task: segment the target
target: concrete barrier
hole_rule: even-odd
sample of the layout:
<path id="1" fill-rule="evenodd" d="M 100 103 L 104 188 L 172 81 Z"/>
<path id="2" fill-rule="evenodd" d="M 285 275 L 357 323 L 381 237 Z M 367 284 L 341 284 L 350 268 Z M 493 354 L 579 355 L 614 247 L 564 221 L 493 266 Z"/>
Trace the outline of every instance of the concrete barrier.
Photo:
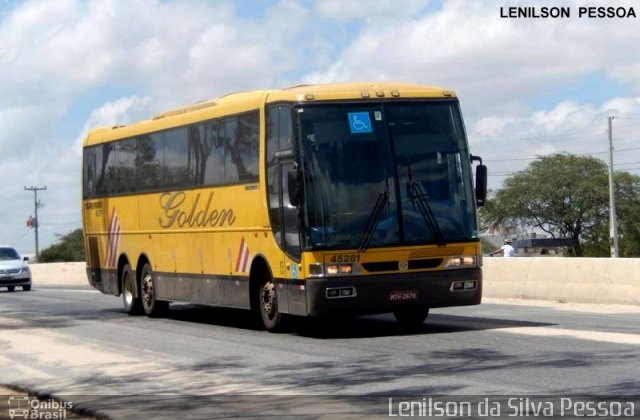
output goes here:
<path id="1" fill-rule="evenodd" d="M 627 304 L 640 305 L 640 259 L 531 257 L 499 258 L 484 258 L 484 286 L 483 293 L 484 297 L 545 300 L 582 303 Z M 40 284 L 61 284 L 88 285 L 84 263 L 52 263 L 48 264 L 31 264 L 34 287 Z"/>
<path id="2" fill-rule="evenodd" d="M 483 275 L 484 283 L 483 295 L 487 297 L 523 299 L 551 300 L 555 301 L 585 303 L 627 304 L 640 305 L 640 259 L 578 258 L 531 257 L 517 257 L 515 258 L 485 258 Z"/>
<path id="3" fill-rule="evenodd" d="M 32 280 L 34 287 L 41 285 L 89 285 L 86 272 L 86 263 L 82 262 L 76 262 L 68 263 L 41 263 L 30 264 L 30 268 L 32 273 Z"/>

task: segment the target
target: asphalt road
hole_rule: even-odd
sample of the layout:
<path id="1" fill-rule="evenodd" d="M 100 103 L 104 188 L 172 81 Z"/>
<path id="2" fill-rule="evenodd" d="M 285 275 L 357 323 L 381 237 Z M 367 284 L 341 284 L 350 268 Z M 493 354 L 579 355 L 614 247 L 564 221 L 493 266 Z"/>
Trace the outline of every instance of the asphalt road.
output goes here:
<path id="1" fill-rule="evenodd" d="M 397 402 L 440 396 L 461 399 L 487 396 L 505 400 L 511 396 L 537 396 L 541 399 L 565 396 L 588 395 L 614 399 L 640 395 L 640 307 L 526 303 L 493 300 L 477 307 L 434 309 L 421 329 L 407 332 L 389 315 L 301 322 L 291 333 L 273 334 L 255 329 L 249 312 L 176 304 L 164 320 L 124 315 L 120 298 L 106 296 L 87 287 L 36 287 L 30 292 L 0 292 L 0 383 L 57 396 L 85 409 L 114 418 L 189 418 L 264 417 L 353 418 L 398 415 Z M 634 416 L 640 416 L 638 404 Z"/>

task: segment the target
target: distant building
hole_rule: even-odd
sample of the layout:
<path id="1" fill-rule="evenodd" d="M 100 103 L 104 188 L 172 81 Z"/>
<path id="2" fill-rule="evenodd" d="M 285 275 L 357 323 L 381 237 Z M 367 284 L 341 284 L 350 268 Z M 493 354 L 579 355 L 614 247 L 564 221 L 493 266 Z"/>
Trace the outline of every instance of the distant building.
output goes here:
<path id="1" fill-rule="evenodd" d="M 535 233 L 531 233 L 529 238 L 518 238 L 518 235 L 497 235 L 485 236 L 482 238 L 492 245 L 492 251 L 501 247 L 505 238 L 510 238 L 517 257 L 546 256 L 565 256 L 567 249 L 573 245 L 572 239 L 568 238 L 559 238 L 557 239 L 545 237 L 539 238 Z"/>
<path id="2" fill-rule="evenodd" d="M 573 242 L 572 238 L 532 238 L 513 240 L 512 245 L 516 251 L 517 256 L 564 256 L 567 249 L 572 246 Z"/>

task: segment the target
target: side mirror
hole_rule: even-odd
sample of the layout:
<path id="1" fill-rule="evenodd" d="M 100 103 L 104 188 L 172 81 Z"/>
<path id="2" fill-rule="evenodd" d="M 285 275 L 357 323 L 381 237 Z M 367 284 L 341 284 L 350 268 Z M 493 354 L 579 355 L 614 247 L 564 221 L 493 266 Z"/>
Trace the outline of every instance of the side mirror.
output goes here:
<path id="1" fill-rule="evenodd" d="M 476 167 L 475 185 L 475 189 L 476 201 L 478 207 L 484 206 L 486 200 L 487 192 L 487 167 L 481 164 Z"/>
<path id="2" fill-rule="evenodd" d="M 24 256 L 23 259 L 24 262 L 28 262 L 29 261 L 29 257 L 28 256 Z"/>
<path id="3" fill-rule="evenodd" d="M 487 167 L 482 164 L 482 158 L 474 155 L 470 155 L 470 160 L 472 164 L 475 160 L 479 162 L 479 164 L 476 168 L 475 179 L 475 187 L 476 203 L 478 207 L 484 206 L 486 200 L 487 192 L 487 182 L 488 184 L 487 175 Z"/>
<path id="4" fill-rule="evenodd" d="M 296 207 L 301 203 L 302 193 L 301 174 L 299 170 L 290 170 L 287 174 L 287 188 L 288 190 L 289 202 L 292 206 Z"/>

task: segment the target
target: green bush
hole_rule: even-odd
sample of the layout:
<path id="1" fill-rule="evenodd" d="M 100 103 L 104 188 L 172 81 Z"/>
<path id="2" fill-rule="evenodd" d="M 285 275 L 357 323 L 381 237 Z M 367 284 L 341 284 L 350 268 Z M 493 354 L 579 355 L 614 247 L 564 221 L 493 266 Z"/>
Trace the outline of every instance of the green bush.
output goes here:
<path id="1" fill-rule="evenodd" d="M 60 235 L 58 242 L 43 250 L 40 254 L 39 262 L 74 262 L 85 261 L 85 255 L 83 243 L 83 233 L 81 227 L 65 235 Z"/>

